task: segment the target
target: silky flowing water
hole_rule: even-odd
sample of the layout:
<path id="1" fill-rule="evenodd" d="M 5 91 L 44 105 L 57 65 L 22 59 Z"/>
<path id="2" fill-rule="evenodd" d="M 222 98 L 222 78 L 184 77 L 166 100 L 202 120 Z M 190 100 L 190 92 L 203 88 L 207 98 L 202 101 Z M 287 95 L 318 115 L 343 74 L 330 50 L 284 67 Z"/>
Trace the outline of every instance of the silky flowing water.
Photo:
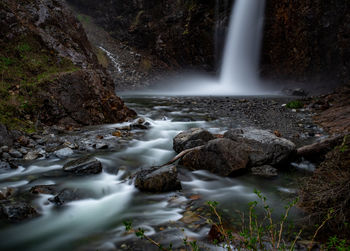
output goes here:
<path id="1" fill-rule="evenodd" d="M 72 188 L 83 192 L 82 198 L 59 207 L 48 201 L 53 195 L 32 195 L 33 204 L 42 216 L 24 223 L 12 224 L 0 223 L 1 250 L 105 250 L 120 249 L 124 242 L 134 243 L 138 239 L 132 234 L 125 234 L 122 222 L 129 219 L 133 221 L 134 227 L 143 227 L 148 235 L 161 238 L 164 243 L 181 244 L 184 236 L 176 224 L 190 208 L 192 195 L 198 195 L 197 205 L 205 205 L 207 200 L 219 201 L 219 208 L 229 215 L 233 215 L 235 210 L 247 210 L 247 203 L 258 199 L 253 192 L 256 188 L 266 196 L 277 217 L 281 214 L 290 194 L 295 192 L 296 188 L 295 178 L 301 175 L 297 172 L 281 172 L 277 179 L 266 179 L 247 174 L 237 177 L 221 177 L 205 171 L 191 171 L 179 168 L 183 191 L 157 194 L 144 193 L 135 188 L 128 176 L 141 168 L 165 163 L 176 155 L 172 148 L 172 138 L 178 133 L 192 127 L 203 127 L 214 133 L 223 133 L 227 128 L 228 122 L 235 119 L 230 117 L 209 118 L 205 107 L 200 107 L 182 102 L 176 103 L 173 99 L 165 97 L 141 97 L 137 98 L 125 97 L 128 106 L 134 109 L 150 123 L 149 130 L 132 130 L 133 135 L 131 140 L 114 139 L 120 141 L 120 148 L 116 149 L 98 151 L 91 153 L 103 163 L 104 172 L 97 175 L 81 177 L 69 176 L 61 170 L 64 163 L 81 155 L 76 155 L 69 159 L 61 160 L 53 157 L 28 163 L 24 163 L 17 170 L 0 174 L 0 187 L 15 187 L 25 194 L 29 194 L 30 188 L 36 185 L 56 184 L 60 188 Z M 79 133 L 82 141 L 88 135 L 110 135 L 110 130 L 121 125 L 114 124 L 87 128 Z M 204 240 L 209 230 L 208 226 L 198 228 L 182 224 L 186 235 Z M 296 209 L 292 214 L 292 218 L 298 216 Z"/>

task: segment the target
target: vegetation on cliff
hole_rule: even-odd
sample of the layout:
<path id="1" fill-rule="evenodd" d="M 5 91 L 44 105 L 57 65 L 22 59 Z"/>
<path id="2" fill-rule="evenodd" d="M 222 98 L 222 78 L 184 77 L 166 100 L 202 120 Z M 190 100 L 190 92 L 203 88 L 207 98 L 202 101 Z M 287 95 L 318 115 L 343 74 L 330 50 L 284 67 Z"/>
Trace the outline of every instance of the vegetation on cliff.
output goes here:
<path id="1" fill-rule="evenodd" d="M 39 123 L 45 124 L 82 125 L 122 121 L 129 117 L 134 116 L 134 112 L 127 109 L 119 98 L 115 96 L 113 83 L 98 62 L 80 24 L 65 5 L 60 1 L 53 0 L 44 2 L 40 1 L 0 1 L 0 8 L 1 22 L 0 35 L 0 123 L 5 124 L 12 129 L 22 129 L 33 132 Z"/>

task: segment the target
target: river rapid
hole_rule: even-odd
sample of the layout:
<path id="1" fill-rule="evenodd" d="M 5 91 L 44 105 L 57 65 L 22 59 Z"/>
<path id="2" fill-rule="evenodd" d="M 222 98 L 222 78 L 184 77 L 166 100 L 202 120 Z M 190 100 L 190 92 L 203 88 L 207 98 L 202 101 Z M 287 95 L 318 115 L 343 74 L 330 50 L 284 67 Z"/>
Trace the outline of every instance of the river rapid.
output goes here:
<path id="1" fill-rule="evenodd" d="M 135 187 L 130 176 L 140 169 L 165 163 L 175 156 L 172 146 L 172 139 L 181 131 L 195 127 L 202 127 L 217 135 L 231 128 L 251 126 L 265 129 L 278 130 L 285 136 L 298 144 L 311 142 L 323 132 L 311 122 L 311 113 L 305 110 L 295 111 L 288 110 L 282 105 L 293 98 L 279 97 L 219 97 L 132 97 L 124 96 L 127 106 L 136 111 L 150 125 L 147 130 L 137 129 L 131 130 L 127 136 L 116 137 L 112 135 L 113 131 L 129 123 L 105 125 L 85 128 L 79 131 L 56 137 L 65 137 L 71 141 L 96 143 L 96 136 L 101 135 L 108 148 L 98 150 L 91 148 L 84 151 L 74 151 L 73 155 L 64 159 L 51 156 L 30 162 L 22 162 L 18 169 L 0 174 L 0 188 L 15 187 L 17 196 L 27 199 L 40 213 L 39 217 L 22 223 L 10 224 L 3 221 L 0 224 L 0 250 L 157 250 L 147 242 L 137 239 L 133 233 L 125 233 L 123 221 L 132 220 L 134 228 L 143 227 L 147 235 L 165 244 L 172 243 L 175 248 L 181 246 L 185 237 L 202 240 L 200 245 L 215 250 L 206 239 L 210 227 L 202 217 L 209 217 L 205 202 L 210 201 L 219 201 L 219 210 L 230 218 L 235 215 L 236 210 L 246 211 L 250 202 L 258 199 L 254 193 L 254 189 L 261 191 L 268 199 L 276 218 L 280 217 L 286 204 L 297 195 L 298 178 L 311 174 L 312 165 L 307 163 L 294 163 L 280 172 L 278 177 L 271 179 L 254 176 L 248 173 L 237 177 L 221 177 L 205 171 L 190 171 L 179 167 L 182 191 L 154 194 L 141 192 Z M 92 155 L 102 162 L 104 172 L 91 176 L 72 176 L 62 171 L 63 164 L 87 154 Z M 55 185 L 58 190 L 69 189 L 77 193 L 76 199 L 59 207 L 48 200 L 55 195 L 42 194 L 34 195 L 29 192 L 35 185 Z M 296 209 L 291 211 L 291 218 L 298 219 L 303 213 Z M 233 218 L 234 223 L 238 218 Z"/>

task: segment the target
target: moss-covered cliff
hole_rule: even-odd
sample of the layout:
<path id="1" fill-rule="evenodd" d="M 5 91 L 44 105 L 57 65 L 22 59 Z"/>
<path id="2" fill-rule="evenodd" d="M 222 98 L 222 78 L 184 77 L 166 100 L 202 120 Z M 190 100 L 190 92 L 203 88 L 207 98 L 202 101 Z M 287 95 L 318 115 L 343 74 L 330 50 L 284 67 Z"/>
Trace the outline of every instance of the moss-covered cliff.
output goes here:
<path id="1" fill-rule="evenodd" d="M 115 96 L 113 83 L 98 63 L 82 27 L 62 1 L 54 0 L 43 1 L 37 0 L 0 0 L 0 75 L 0 122 L 10 127 L 31 130 L 38 124 L 86 125 L 100 123 L 123 121 L 134 113 L 126 108 L 121 100 Z"/>

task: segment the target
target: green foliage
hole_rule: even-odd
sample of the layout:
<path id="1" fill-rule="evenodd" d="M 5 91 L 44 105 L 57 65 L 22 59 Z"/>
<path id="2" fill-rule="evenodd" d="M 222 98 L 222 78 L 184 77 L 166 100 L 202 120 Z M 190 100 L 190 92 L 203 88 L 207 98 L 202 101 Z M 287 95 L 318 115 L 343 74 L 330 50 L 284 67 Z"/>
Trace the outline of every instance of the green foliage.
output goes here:
<path id="1" fill-rule="evenodd" d="M 292 101 L 288 103 L 287 103 L 286 107 L 292 109 L 299 109 L 304 107 L 304 105 L 301 101 L 297 100 L 293 100 L 295 101 Z"/>
<path id="2" fill-rule="evenodd" d="M 331 236 L 333 237 L 329 237 L 329 239 L 327 243 L 327 246 L 328 250 L 345 251 L 350 251 L 350 246 L 345 239 L 340 239 L 336 237 L 338 236 Z"/>
<path id="3" fill-rule="evenodd" d="M 42 46 L 41 42 L 34 37 L 22 35 L 24 36 L 17 38 L 11 43 L 0 42 L 0 123 L 6 124 L 11 129 L 16 129 L 31 132 L 34 130 L 34 126 L 40 105 L 36 95 L 40 89 L 40 84 L 46 81 L 51 81 L 55 79 L 57 74 L 61 72 L 69 72 L 77 70 L 77 69 L 70 60 L 64 58 L 60 58 L 56 53 Z"/>
<path id="4" fill-rule="evenodd" d="M 283 251 L 288 250 L 294 250 L 296 242 L 300 238 L 303 228 L 291 234 L 287 234 L 296 229 L 293 224 L 287 225 L 287 220 L 290 210 L 298 203 L 298 199 L 293 200 L 285 206 L 285 210 L 279 221 L 275 222 L 272 217 L 272 209 L 267 203 L 267 199 L 260 191 L 256 190 L 254 192 L 261 202 L 253 201 L 248 204 L 249 208 L 247 219 L 243 213 L 240 213 L 241 217 L 241 229 L 236 233 L 224 227 L 222 216 L 217 210 L 218 202 L 214 201 L 208 201 L 207 203 L 217 220 L 207 219 L 207 222 L 211 224 L 219 233 L 219 239 L 213 240 L 213 244 L 219 246 L 228 251 L 232 251 L 232 246 L 239 250 L 279 250 Z M 140 228 L 136 230 L 132 228 L 132 221 L 125 221 L 124 224 L 126 231 L 135 233 L 138 238 L 145 239 L 163 251 L 168 251 L 172 250 L 172 243 L 168 248 L 164 248 L 162 245 L 146 235 L 144 229 Z M 346 251 L 350 251 L 349 240 L 342 239 L 338 239 L 337 236 L 331 236 L 326 245 L 321 247 L 327 250 Z M 320 225 L 316 226 L 317 228 L 307 248 L 311 251 L 315 238 L 320 230 L 333 216 L 334 211 L 330 210 L 327 216 Z M 186 236 L 182 241 L 187 251 L 188 246 L 192 251 L 200 251 L 197 241 L 188 241 Z M 262 218 L 257 215 L 256 210 L 259 205 L 263 209 L 264 215 Z"/>

